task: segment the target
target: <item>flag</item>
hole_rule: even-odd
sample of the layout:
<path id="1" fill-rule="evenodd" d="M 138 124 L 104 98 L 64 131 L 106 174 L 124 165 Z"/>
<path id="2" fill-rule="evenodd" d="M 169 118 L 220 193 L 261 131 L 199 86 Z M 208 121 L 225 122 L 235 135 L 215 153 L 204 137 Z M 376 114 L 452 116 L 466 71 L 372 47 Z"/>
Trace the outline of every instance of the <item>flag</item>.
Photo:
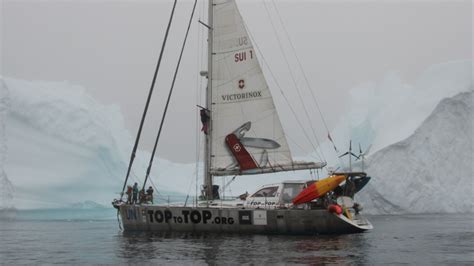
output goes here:
<path id="1" fill-rule="evenodd" d="M 208 113 L 207 109 L 201 109 L 200 112 L 201 121 L 203 126 L 202 127 L 201 131 L 203 131 L 206 135 L 208 134 L 208 130 L 210 117 L 209 112 Z"/>
<path id="2" fill-rule="evenodd" d="M 339 152 L 336 147 L 331 137 L 329 131 L 328 133 L 328 138 L 331 142 L 333 145 L 334 150 L 338 153 Z"/>

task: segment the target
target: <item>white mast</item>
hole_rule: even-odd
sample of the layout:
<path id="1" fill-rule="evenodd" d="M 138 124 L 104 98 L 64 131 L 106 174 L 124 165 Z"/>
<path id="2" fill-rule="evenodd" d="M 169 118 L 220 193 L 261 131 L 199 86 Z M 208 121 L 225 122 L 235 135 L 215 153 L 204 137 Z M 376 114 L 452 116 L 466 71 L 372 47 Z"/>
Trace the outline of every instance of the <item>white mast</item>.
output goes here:
<path id="1" fill-rule="evenodd" d="M 208 82 L 206 92 L 206 107 L 208 110 L 212 110 L 212 72 L 213 74 L 212 67 L 213 27 L 213 0 L 209 0 L 208 19 L 208 71 L 207 69 Z M 204 175 L 204 183 L 206 192 L 206 196 L 209 201 L 213 199 L 212 187 L 213 183 L 212 176 L 210 172 L 211 153 L 212 137 L 211 139 L 212 125 L 213 115 L 214 114 L 210 113 L 210 118 L 208 124 L 208 132 L 205 136 L 205 152 Z"/>

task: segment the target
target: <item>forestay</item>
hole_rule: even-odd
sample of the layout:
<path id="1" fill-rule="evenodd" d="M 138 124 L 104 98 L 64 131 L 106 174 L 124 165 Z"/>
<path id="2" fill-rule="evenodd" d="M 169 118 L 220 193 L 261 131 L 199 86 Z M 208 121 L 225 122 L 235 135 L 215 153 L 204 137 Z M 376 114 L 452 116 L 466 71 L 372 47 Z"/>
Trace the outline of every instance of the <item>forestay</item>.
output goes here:
<path id="1" fill-rule="evenodd" d="M 212 141 L 211 150 L 211 173 L 215 175 L 248 174 L 323 167 L 323 164 L 307 163 L 300 165 L 294 163 L 269 89 L 257 59 L 256 54 L 238 9 L 234 0 L 214 0 L 212 75 L 212 97 L 211 114 L 212 126 L 211 137 Z M 245 151 L 244 156 L 239 158 L 240 154 Z"/>

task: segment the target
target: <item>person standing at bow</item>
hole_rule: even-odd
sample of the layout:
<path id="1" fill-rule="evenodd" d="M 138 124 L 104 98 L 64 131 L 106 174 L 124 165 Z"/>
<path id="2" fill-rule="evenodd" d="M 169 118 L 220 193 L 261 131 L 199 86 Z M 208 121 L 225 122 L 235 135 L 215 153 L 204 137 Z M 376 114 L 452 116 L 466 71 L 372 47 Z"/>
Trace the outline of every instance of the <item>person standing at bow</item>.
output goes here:
<path id="1" fill-rule="evenodd" d="M 147 200 L 151 202 L 153 205 L 153 194 L 154 190 L 153 190 L 152 186 L 149 186 L 149 187 L 146 192 L 147 194 Z"/>
<path id="2" fill-rule="evenodd" d="M 136 204 L 138 200 L 137 196 L 138 198 L 138 193 L 139 191 L 137 182 L 135 182 L 133 188 L 133 192 L 132 203 L 135 204 Z"/>
<path id="3" fill-rule="evenodd" d="M 126 190 L 127 200 L 127 204 L 131 204 L 132 202 L 132 190 L 133 190 L 132 186 L 127 186 L 127 192 Z"/>

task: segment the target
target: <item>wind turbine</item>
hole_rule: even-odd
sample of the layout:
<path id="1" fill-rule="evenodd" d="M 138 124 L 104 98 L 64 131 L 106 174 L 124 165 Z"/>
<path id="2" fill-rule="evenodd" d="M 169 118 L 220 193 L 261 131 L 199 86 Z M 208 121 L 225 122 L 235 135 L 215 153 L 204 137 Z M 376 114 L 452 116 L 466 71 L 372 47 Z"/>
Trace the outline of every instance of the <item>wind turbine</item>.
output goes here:
<path id="1" fill-rule="evenodd" d="M 343 157 L 347 155 L 349 156 L 349 172 L 352 172 L 352 156 L 356 158 L 357 159 L 359 159 L 359 157 L 352 152 L 352 142 L 350 139 L 349 151 L 348 151 L 343 154 L 339 156 L 339 158 Z"/>
<path id="2" fill-rule="evenodd" d="M 364 163 L 365 157 L 368 153 L 371 147 L 371 145 L 369 145 L 369 146 L 365 152 L 362 152 L 361 146 L 359 142 L 359 155 L 357 159 L 361 159 L 362 167 L 362 172 L 364 172 Z"/>

